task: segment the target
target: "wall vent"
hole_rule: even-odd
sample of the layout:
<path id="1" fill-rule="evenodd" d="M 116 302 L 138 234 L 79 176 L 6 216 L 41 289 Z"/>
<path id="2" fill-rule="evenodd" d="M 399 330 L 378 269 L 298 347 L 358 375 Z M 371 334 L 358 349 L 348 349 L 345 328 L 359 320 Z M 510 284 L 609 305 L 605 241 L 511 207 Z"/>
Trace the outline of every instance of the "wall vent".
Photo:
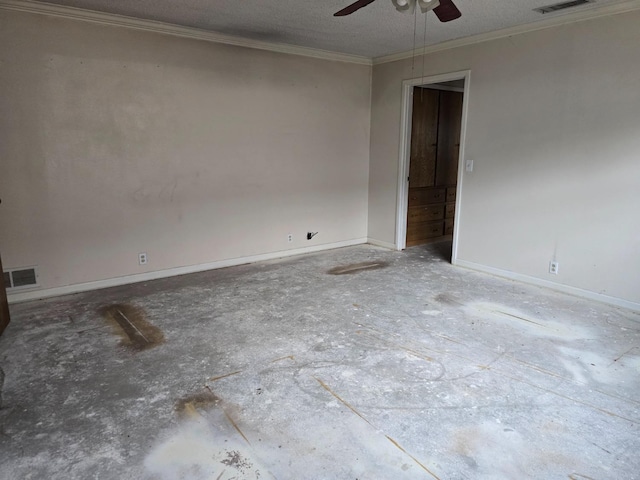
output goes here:
<path id="1" fill-rule="evenodd" d="M 535 11 L 543 14 L 550 13 L 587 4 L 594 2 L 596 0 L 572 0 L 555 4 L 533 9 Z"/>
<path id="2" fill-rule="evenodd" d="M 10 269 L 3 272 L 4 283 L 8 292 L 20 289 L 32 288 L 38 286 L 37 277 L 37 272 L 36 267 L 26 267 L 22 268 Z"/>

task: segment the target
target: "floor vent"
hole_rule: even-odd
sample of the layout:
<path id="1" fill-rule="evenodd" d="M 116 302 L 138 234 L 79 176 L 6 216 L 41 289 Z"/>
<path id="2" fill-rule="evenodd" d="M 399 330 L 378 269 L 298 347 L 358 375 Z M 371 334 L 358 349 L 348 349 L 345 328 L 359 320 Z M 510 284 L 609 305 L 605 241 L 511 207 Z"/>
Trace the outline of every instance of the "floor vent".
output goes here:
<path id="1" fill-rule="evenodd" d="M 533 9 L 535 11 L 543 14 L 550 13 L 587 4 L 594 2 L 596 0 L 572 0 L 555 4 Z"/>
<path id="2" fill-rule="evenodd" d="M 11 291 L 26 288 L 38 287 L 36 267 L 29 267 L 27 268 L 12 269 L 3 272 L 4 282 L 7 291 Z"/>

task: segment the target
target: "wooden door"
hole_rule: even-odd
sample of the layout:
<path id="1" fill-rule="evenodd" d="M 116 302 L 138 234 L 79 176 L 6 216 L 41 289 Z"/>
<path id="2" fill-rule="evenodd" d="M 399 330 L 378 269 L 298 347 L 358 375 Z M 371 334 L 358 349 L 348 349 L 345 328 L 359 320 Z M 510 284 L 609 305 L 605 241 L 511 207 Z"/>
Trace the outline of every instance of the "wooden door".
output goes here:
<path id="1" fill-rule="evenodd" d="M 429 206 L 438 201 L 437 194 L 430 191 L 435 184 L 438 132 L 438 113 L 439 91 L 415 86 L 413 94 L 413 103 L 409 183 L 409 193 L 406 240 L 406 245 L 410 246 L 423 243 L 426 239 L 443 234 L 432 227 L 431 222 L 443 219 L 442 212 Z"/>
<path id="2" fill-rule="evenodd" d="M 9 323 L 10 320 L 8 304 L 5 285 L 4 282 L 4 275 L 2 274 L 0 277 L 0 336 L 4 330 Z M 1 257 L 0 259 L 0 273 L 4 272 L 3 271 Z"/>
<path id="3" fill-rule="evenodd" d="M 438 132 L 438 112 L 439 92 L 435 90 L 414 87 L 411 143 L 409 185 L 409 189 L 433 186 L 435 181 Z"/>
<path id="4" fill-rule="evenodd" d="M 437 154 L 436 169 L 436 185 L 441 186 L 455 186 L 457 183 L 457 177 L 460 143 L 463 95 L 461 92 L 449 91 L 441 91 L 439 102 Z"/>
<path id="5" fill-rule="evenodd" d="M 459 92 L 414 87 L 413 104 L 407 223 L 406 246 L 412 246 L 421 244 L 449 235 L 453 232 L 453 219 L 454 213 L 461 128 L 463 94 Z"/>

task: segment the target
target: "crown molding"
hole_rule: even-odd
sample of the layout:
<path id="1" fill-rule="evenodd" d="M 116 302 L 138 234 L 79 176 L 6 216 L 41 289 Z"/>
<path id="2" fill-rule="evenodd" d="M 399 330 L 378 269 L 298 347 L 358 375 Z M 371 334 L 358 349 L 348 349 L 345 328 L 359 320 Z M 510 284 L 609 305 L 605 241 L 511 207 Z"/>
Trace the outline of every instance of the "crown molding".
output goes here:
<path id="1" fill-rule="evenodd" d="M 372 65 L 372 59 L 365 57 L 285 44 L 258 41 L 199 29 L 160 22 L 101 12 L 29 0 L 0 0 L 0 9 L 38 14 L 88 22 L 104 25 L 122 27 L 137 30 L 217 43 L 308 57 L 326 60 L 366 65 Z"/>
<path id="2" fill-rule="evenodd" d="M 183 26 L 119 15 L 29 0 L 0 0 L 0 9 L 32 13 L 88 22 L 96 24 L 121 27 L 191 39 L 287 54 L 371 66 L 403 60 L 418 55 L 424 55 L 485 42 L 502 38 L 602 17 L 624 13 L 640 9 L 640 0 L 623 0 L 617 3 L 594 7 L 573 13 L 563 14 L 532 23 L 520 25 L 503 29 L 448 41 L 427 47 L 374 58 L 366 57 L 286 44 L 259 41 Z"/>
<path id="3" fill-rule="evenodd" d="M 530 23 L 448 41 L 418 49 L 374 58 L 372 62 L 374 66 L 406 59 L 416 56 L 429 54 L 460 47 L 467 46 L 525 33 L 593 19 L 606 16 L 620 14 L 640 9 L 640 0 L 626 0 L 618 3 L 594 7 L 576 12 L 552 17 L 534 23 Z"/>

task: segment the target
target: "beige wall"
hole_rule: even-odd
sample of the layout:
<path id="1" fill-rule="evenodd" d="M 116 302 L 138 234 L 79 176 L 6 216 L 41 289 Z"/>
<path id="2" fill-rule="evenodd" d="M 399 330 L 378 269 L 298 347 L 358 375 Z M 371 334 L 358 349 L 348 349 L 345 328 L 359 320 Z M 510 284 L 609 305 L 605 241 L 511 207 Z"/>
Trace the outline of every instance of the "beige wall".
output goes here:
<path id="1" fill-rule="evenodd" d="M 178 267 L 365 238 L 367 233 L 367 205 L 371 67 L 261 51 L 28 14 L 0 10 L 0 247 L 5 268 L 38 265 L 41 288 L 50 288 Z M 148 252 L 149 264 L 143 268 L 137 264 L 137 252 Z M 310 243 L 304 237 L 308 230 L 320 232 Z M 294 243 L 285 241 L 288 233 L 294 234 Z"/>
<path id="2" fill-rule="evenodd" d="M 475 160 L 475 171 L 463 177 L 458 256 L 459 261 L 580 289 L 640 305 L 640 27 L 640 12 L 629 13 L 529 33 L 428 55 L 425 62 L 426 76 L 471 69 L 466 147 L 466 158 Z M 402 79 L 411 78 L 411 59 L 375 66 L 373 76 L 369 200 L 369 238 L 394 244 Z M 560 262 L 560 275 L 549 275 L 548 262 L 553 258 Z"/>
<path id="3" fill-rule="evenodd" d="M 38 265 L 41 288 L 50 288 L 307 247 L 369 238 L 394 243 L 402 80 L 412 77 L 410 59 L 373 67 L 373 91 L 369 91 L 370 67 L 241 48 L 15 12 L 0 11 L 0 246 L 6 268 Z M 475 160 L 475 171 L 463 178 L 458 259 L 465 263 L 552 282 L 640 304 L 640 160 L 640 29 L 640 11 L 539 31 L 429 55 L 425 64 L 426 76 L 471 69 L 466 157 Z M 553 257 L 561 263 L 558 277 L 547 274 L 548 263 Z M 148 252 L 150 265 L 137 266 L 137 252 Z M 311 243 L 303 238 L 307 230 L 321 232 Z M 286 234 L 294 233 L 295 242 L 286 243 Z"/>

